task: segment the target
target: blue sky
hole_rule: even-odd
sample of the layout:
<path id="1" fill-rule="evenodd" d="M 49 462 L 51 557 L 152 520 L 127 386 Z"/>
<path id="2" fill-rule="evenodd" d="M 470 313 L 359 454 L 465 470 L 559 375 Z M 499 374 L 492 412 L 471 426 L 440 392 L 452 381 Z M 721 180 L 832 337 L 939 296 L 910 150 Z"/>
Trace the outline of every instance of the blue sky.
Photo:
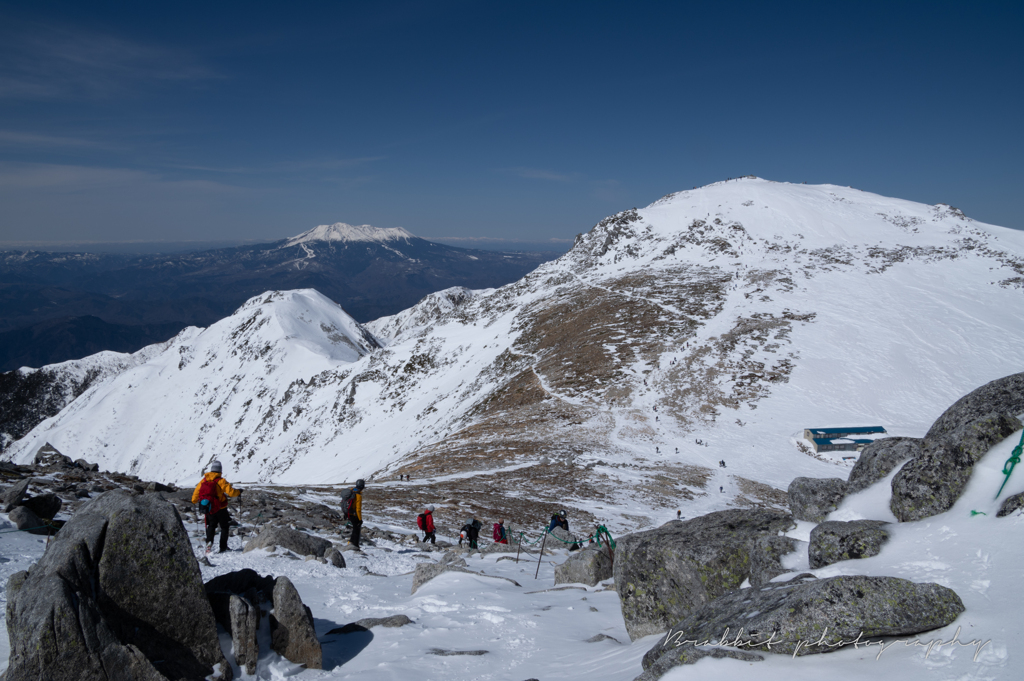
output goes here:
<path id="1" fill-rule="evenodd" d="M 277 239 L 329 221 L 403 227 L 423 237 L 523 241 L 568 240 L 611 213 L 649 203 L 670 192 L 748 173 L 780 181 L 840 184 L 927 203 L 950 202 L 978 220 L 1024 229 L 1021 195 L 1024 176 L 1024 3 L 473 2 L 0 3 L 0 241 L 75 241 Z"/>

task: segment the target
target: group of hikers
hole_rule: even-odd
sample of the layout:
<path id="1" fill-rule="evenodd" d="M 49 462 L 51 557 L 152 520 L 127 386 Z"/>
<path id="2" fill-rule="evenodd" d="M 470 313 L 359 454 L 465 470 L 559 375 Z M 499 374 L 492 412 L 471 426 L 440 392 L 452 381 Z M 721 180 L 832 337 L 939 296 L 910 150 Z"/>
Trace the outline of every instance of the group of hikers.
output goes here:
<path id="1" fill-rule="evenodd" d="M 192 499 L 205 519 L 207 553 L 212 550 L 217 528 L 221 530 L 219 546 L 219 552 L 228 552 L 228 537 L 231 518 L 228 512 L 228 498 L 240 497 L 244 490 L 232 486 L 222 475 L 223 469 L 220 461 L 214 460 L 193 492 Z M 363 523 L 362 512 L 362 495 L 366 482 L 361 478 L 341 495 L 343 517 L 353 528 L 348 542 L 356 550 L 360 550 L 360 536 Z M 484 526 L 474 515 L 470 515 L 464 526 L 460 529 L 459 546 L 467 542 L 470 549 L 478 549 L 479 535 Z M 424 534 L 422 542 L 436 544 L 436 528 L 433 517 L 434 505 L 428 504 L 417 517 L 417 526 Z M 567 512 L 563 509 L 552 515 L 547 531 L 551 532 L 557 528 L 569 531 Z M 509 534 L 504 525 L 504 519 L 493 524 L 492 537 L 494 543 L 509 544 Z M 578 544 L 572 543 L 570 550 L 579 549 Z"/>
<path id="2" fill-rule="evenodd" d="M 467 542 L 470 549 L 478 549 L 479 534 L 484 525 L 472 514 L 460 530 L 459 539 L 459 547 Z M 436 528 L 433 517 L 434 505 L 426 505 L 423 512 L 417 516 L 417 526 L 424 534 L 422 543 L 436 544 Z M 508 544 L 508 533 L 504 525 L 504 519 L 500 519 L 493 526 L 492 538 L 495 543 Z"/>

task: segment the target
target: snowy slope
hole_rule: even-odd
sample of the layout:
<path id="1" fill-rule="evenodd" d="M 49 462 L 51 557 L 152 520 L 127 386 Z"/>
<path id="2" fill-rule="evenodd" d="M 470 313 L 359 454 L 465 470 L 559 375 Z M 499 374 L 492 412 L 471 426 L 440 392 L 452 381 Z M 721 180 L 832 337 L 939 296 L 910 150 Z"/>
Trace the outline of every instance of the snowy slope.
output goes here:
<path id="1" fill-rule="evenodd" d="M 454 310 L 474 298 L 491 293 L 493 289 L 475 291 L 462 287 L 451 287 L 427 296 L 413 307 L 394 315 L 385 316 L 364 325 L 377 339 L 387 344 L 391 344 L 398 338 L 424 328 L 449 316 Z"/>
<path id="2" fill-rule="evenodd" d="M 189 480 L 215 455 L 224 461 L 232 479 L 282 482 L 335 481 L 410 472 L 432 480 L 471 479 L 492 497 L 510 496 L 527 479 L 536 497 L 569 504 L 622 530 L 657 522 L 685 507 L 687 516 L 732 505 L 772 502 L 770 487 L 784 489 L 795 475 L 846 476 L 843 460 L 807 456 L 797 442 L 804 427 L 881 425 L 895 435 L 921 435 L 936 416 L 964 392 L 1024 367 L 1024 234 L 972 221 L 951 207 L 922 205 L 842 187 L 794 185 L 747 178 L 671 195 L 643 209 L 613 215 L 579 238 L 571 252 L 512 284 L 451 306 L 425 301 L 422 309 L 371 324 L 388 347 L 374 351 L 368 335 L 342 322 L 343 313 L 306 291 L 253 299 L 235 315 L 89 392 L 10 449 L 13 458 L 26 461 L 45 440 L 75 455 L 152 479 Z M 319 323 L 342 329 L 352 345 L 333 343 Z M 253 310 L 279 321 L 254 330 Z"/>

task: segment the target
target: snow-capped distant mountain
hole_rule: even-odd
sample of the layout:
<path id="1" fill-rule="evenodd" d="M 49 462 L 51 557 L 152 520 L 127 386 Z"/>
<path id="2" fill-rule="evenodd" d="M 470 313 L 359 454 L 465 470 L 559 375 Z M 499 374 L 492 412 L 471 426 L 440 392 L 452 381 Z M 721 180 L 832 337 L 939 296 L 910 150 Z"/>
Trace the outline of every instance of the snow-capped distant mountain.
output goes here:
<path id="1" fill-rule="evenodd" d="M 401 239 L 407 241 L 416 237 L 403 228 L 377 228 L 370 225 L 355 226 L 340 222 L 330 225 L 321 225 L 284 241 L 280 248 L 289 248 L 303 243 L 324 242 L 371 242 L 384 243 Z"/>
<path id="2" fill-rule="evenodd" d="M 15 460 L 26 460 L 47 440 L 63 451 L 150 478 L 187 481 L 214 455 L 223 460 L 231 479 L 283 482 L 334 481 L 399 473 L 474 481 L 478 493 L 511 500 L 528 484 L 531 497 L 561 503 L 582 500 L 618 526 L 641 527 L 653 510 L 688 502 L 696 513 L 734 505 L 779 503 L 775 491 L 797 475 L 846 477 L 841 457 L 810 456 L 799 447 L 804 427 L 884 425 L 892 435 L 922 435 L 941 410 L 976 386 L 1024 367 L 1024 233 L 974 222 L 950 206 L 929 206 L 830 185 L 806 186 L 746 178 L 668 196 L 647 207 L 611 216 L 580 237 L 570 252 L 512 284 L 457 302 L 445 293 L 402 315 L 370 325 L 388 345 L 376 351 L 354 325 L 346 336 L 365 352 L 335 358 L 330 334 L 316 325 L 340 329 L 341 312 L 274 294 L 258 298 L 193 339 L 176 340 L 156 358 L 91 389 L 9 449 Z M 303 318 L 301 334 L 260 320 Z"/>
<path id="3" fill-rule="evenodd" d="M 0 371 L 28 364 L 35 366 L 77 357 L 102 349 L 132 350 L 140 347 L 142 341 L 165 340 L 186 326 L 206 326 L 224 317 L 248 299 L 268 290 L 314 288 L 342 305 L 356 320 L 367 321 L 402 311 L 432 292 L 459 285 L 475 289 L 499 286 L 516 280 L 554 255 L 467 250 L 423 240 L 403 229 L 339 224 L 320 226 L 297 236 L 277 242 L 183 254 L 134 256 L 87 254 L 0 252 L 0 283 L 12 284 L 0 289 Z"/>

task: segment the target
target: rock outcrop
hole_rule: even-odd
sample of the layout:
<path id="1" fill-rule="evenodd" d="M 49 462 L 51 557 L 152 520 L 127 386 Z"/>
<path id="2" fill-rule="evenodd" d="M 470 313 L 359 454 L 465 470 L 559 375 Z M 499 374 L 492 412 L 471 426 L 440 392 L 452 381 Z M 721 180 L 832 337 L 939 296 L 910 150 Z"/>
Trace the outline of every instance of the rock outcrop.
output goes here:
<path id="1" fill-rule="evenodd" d="M 381 626 L 388 628 L 397 628 L 414 623 L 409 617 L 403 614 L 399 614 L 383 618 L 366 618 L 331 630 L 326 633 L 329 635 L 343 635 L 368 631 L 374 627 Z"/>
<path id="2" fill-rule="evenodd" d="M 747 662 L 763 661 L 764 657 L 758 654 L 714 646 L 696 646 L 692 644 L 687 644 L 669 648 L 639 675 L 633 681 L 656 681 L 672 668 L 683 665 L 694 664 L 700 660 L 709 657 L 715 659 L 731 658 Z"/>
<path id="3" fill-rule="evenodd" d="M 847 495 L 859 492 L 885 477 L 904 462 L 922 455 L 924 448 L 924 440 L 919 438 L 899 437 L 877 439 L 864 447 L 848 477 L 847 484 Z"/>
<path id="4" fill-rule="evenodd" d="M 51 520 L 60 512 L 62 505 L 62 500 L 55 494 L 49 493 L 31 497 L 21 502 L 21 505 L 29 509 L 39 517 L 44 519 Z"/>
<path id="5" fill-rule="evenodd" d="M 883 528 L 889 523 L 873 520 L 858 520 L 849 522 L 831 521 L 823 522 L 812 529 L 808 548 L 809 566 L 814 569 L 845 560 L 865 558 L 879 554 L 882 546 L 889 538 L 889 533 Z"/>
<path id="6" fill-rule="evenodd" d="M 266 548 L 272 546 L 279 546 L 302 556 L 312 555 L 318 557 L 324 557 L 326 552 L 333 547 L 331 542 L 321 538 L 312 536 L 303 532 L 285 527 L 270 526 L 265 528 L 254 538 L 245 545 L 243 552 L 248 552 L 260 548 Z"/>
<path id="7" fill-rule="evenodd" d="M 338 568 L 346 568 L 346 563 L 342 551 L 339 551 L 336 547 L 332 546 L 325 553 L 323 557 L 330 564 Z"/>
<path id="8" fill-rule="evenodd" d="M 0 505 L 4 513 L 9 513 L 21 502 L 27 492 L 28 487 L 31 482 L 31 478 L 25 478 L 4 490 L 3 495 L 0 499 Z"/>
<path id="9" fill-rule="evenodd" d="M 45 669 L 46 678 L 106 681 L 110 679 L 231 679 L 231 670 L 220 650 L 213 613 L 204 591 L 201 574 L 182 522 L 173 506 L 155 496 L 135 496 L 113 490 L 86 504 L 62 529 L 30 572 L 13 575 L 8 584 L 7 625 L 12 648 L 6 681 L 38 679 Z"/>
<path id="10" fill-rule="evenodd" d="M 789 571 L 781 563 L 782 557 L 796 550 L 798 542 L 790 537 L 771 535 L 765 535 L 756 539 L 752 545 L 749 578 L 750 585 L 756 587 L 769 582 L 775 577 Z"/>
<path id="11" fill-rule="evenodd" d="M 9 518 L 19 530 L 26 530 L 33 534 L 47 534 L 47 529 L 44 529 L 44 522 L 30 509 L 24 506 L 16 506 L 9 514 Z"/>
<path id="12" fill-rule="evenodd" d="M 712 645 L 726 637 L 729 645 L 743 650 L 799 655 L 831 652 L 838 649 L 840 642 L 865 641 L 884 636 L 903 636 L 916 634 L 949 625 L 965 610 L 956 592 L 936 584 L 922 584 L 891 577 L 843 576 L 819 580 L 810 575 L 801 575 L 788 582 L 739 590 L 725 595 L 696 610 L 669 630 L 665 637 L 644 656 L 643 668 L 651 671 L 667 654 L 668 660 L 659 666 L 661 672 L 686 661 L 674 659 L 680 647 L 708 642 Z"/>
<path id="13" fill-rule="evenodd" d="M 554 582 L 556 585 L 566 583 L 579 583 L 593 586 L 600 582 L 613 576 L 612 565 L 608 547 L 600 547 L 593 545 L 585 549 L 574 553 L 563 563 L 557 566 L 555 570 Z"/>
<path id="14" fill-rule="evenodd" d="M 245 669 L 246 674 L 255 675 L 259 653 L 259 647 L 257 638 L 261 616 L 258 593 L 255 589 L 250 589 L 245 596 L 231 594 L 229 601 L 229 630 L 232 636 L 233 648 L 236 664 Z"/>
<path id="15" fill-rule="evenodd" d="M 816 478 L 798 477 L 793 480 L 788 489 L 790 507 L 794 518 L 798 520 L 816 522 L 823 522 L 828 514 L 837 509 L 847 493 L 847 482 L 839 478 L 832 478 L 822 479 Z"/>
<path id="16" fill-rule="evenodd" d="M 775 535 L 792 527 L 792 516 L 762 509 L 736 510 L 716 512 L 687 521 L 671 521 L 656 529 L 624 536 L 618 539 L 613 571 L 627 630 L 633 640 L 650 634 L 661 633 L 696 609 L 727 592 L 738 588 L 751 574 L 752 553 L 758 538 Z"/>
<path id="17" fill-rule="evenodd" d="M 1007 497 L 1003 502 L 997 514 L 997 517 L 1004 517 L 1019 509 L 1024 508 L 1024 493 L 1021 493 Z"/>
<path id="18" fill-rule="evenodd" d="M 294 586 L 288 578 L 283 576 L 276 579 L 273 594 L 274 613 L 270 616 L 270 623 L 273 649 L 292 662 L 302 664 L 311 669 L 322 669 L 323 665 L 322 649 L 315 632 L 312 614 L 309 608 L 303 604 Z"/>
<path id="19" fill-rule="evenodd" d="M 948 511 L 963 492 L 978 460 L 994 445 L 1020 429 L 1022 425 L 1017 416 L 1024 413 L 1024 372 L 998 379 L 978 388 L 957 401 L 934 422 L 925 437 L 924 452 L 902 467 L 892 480 L 891 510 L 900 521 L 914 521 Z"/>

